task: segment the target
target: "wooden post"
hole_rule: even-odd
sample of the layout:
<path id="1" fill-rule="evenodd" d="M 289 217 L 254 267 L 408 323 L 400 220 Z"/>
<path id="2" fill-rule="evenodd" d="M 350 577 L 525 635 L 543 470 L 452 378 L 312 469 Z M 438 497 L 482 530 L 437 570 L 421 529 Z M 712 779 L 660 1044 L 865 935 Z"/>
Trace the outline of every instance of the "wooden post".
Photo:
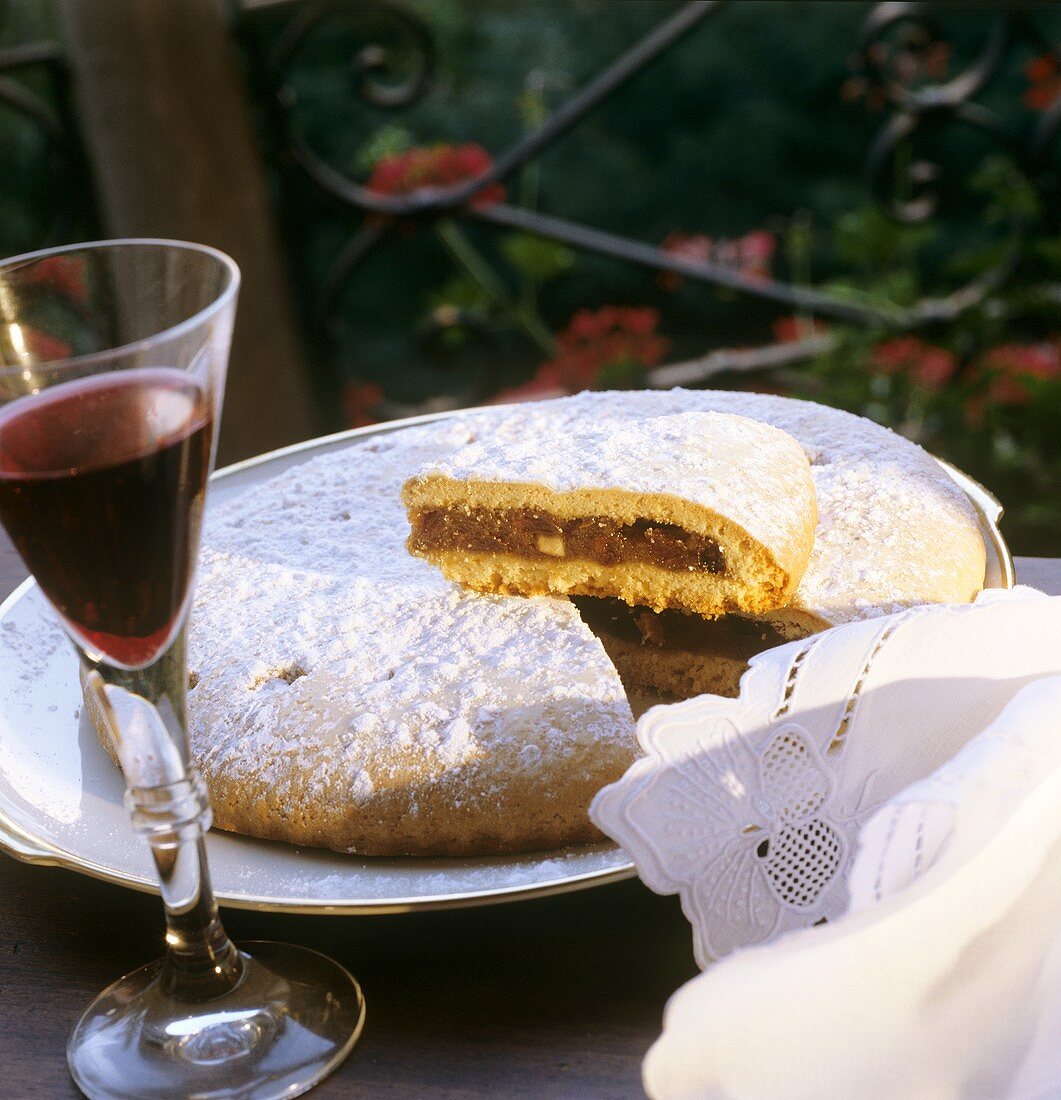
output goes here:
<path id="1" fill-rule="evenodd" d="M 170 237 L 210 244 L 234 256 L 243 275 L 220 437 L 219 465 L 318 434 L 318 425 L 284 276 L 273 212 L 238 57 L 218 0 L 66 0 L 59 5 L 72 69 L 75 99 L 106 233 L 114 237 Z"/>

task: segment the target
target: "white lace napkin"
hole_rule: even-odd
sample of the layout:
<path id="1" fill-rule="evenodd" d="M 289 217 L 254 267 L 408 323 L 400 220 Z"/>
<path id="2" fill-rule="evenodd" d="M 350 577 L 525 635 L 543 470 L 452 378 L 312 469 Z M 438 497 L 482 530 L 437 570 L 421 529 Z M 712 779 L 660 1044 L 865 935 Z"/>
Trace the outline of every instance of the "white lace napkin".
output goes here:
<path id="1" fill-rule="evenodd" d="M 851 897 L 845 913 L 828 927 L 787 935 L 771 945 L 737 952 L 682 988 L 668 1004 L 664 1034 L 645 1059 L 645 1087 L 654 1097 L 831 1098 L 1055 1098 L 1061 1094 L 1061 679 L 1055 676 L 1025 687 L 992 725 L 931 777 L 908 788 L 879 811 L 863 830 L 849 881 Z"/>
<path id="2" fill-rule="evenodd" d="M 757 657 L 736 701 L 707 697 L 649 711 L 638 726 L 646 757 L 594 801 L 593 818 L 631 853 L 644 880 L 659 892 L 680 892 L 701 965 L 741 946 L 765 944 L 720 962 L 676 994 L 668 1007 L 666 1029 L 644 1064 L 646 1087 L 658 1097 L 1058 1097 L 1061 1089 L 1061 679 L 1043 679 L 1061 671 L 1061 599 L 1021 589 L 984 595 L 973 607 L 924 608 L 835 630 Z"/>

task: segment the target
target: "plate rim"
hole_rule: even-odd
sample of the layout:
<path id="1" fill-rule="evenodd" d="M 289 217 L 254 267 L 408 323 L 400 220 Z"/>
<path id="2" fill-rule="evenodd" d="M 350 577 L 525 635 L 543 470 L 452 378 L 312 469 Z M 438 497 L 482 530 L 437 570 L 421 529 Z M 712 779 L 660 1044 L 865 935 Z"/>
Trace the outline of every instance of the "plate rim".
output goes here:
<path id="1" fill-rule="evenodd" d="M 311 915 L 384 915 L 468 908 L 542 898 L 622 881 L 636 876 L 636 867 L 628 860 L 615 866 L 571 875 L 527 886 L 520 885 L 421 897 L 322 901 L 318 898 L 279 898 L 270 896 L 230 893 L 214 886 L 215 900 L 223 907 L 259 912 Z M 0 850 L 20 862 L 31 865 L 57 867 L 79 873 L 95 879 L 155 896 L 161 895 L 158 883 L 150 877 L 116 871 L 91 859 L 76 856 L 28 833 L 0 810 Z M 562 848 L 541 853 L 542 860 L 552 859 L 568 849 Z M 259 838 L 241 837 L 253 844 Z M 210 836 L 206 838 L 209 855 Z"/>
<path id="2" fill-rule="evenodd" d="M 626 880 L 637 875 L 634 863 L 628 859 L 616 866 L 565 876 L 547 882 L 431 896 L 322 902 L 319 898 L 280 898 L 226 892 L 215 885 L 216 898 L 221 906 L 254 911 L 312 915 L 353 915 L 388 914 L 477 907 L 546 897 Z M 59 848 L 12 821 L 0 806 L 0 849 L 19 861 L 34 865 L 56 866 L 141 892 L 159 895 L 159 886 L 152 878 L 118 871 Z M 211 474 L 210 484 L 224 481 L 270 463 L 431 422 L 469 413 L 488 413 L 505 406 L 444 410 L 314 437 L 230 464 Z M 985 542 L 998 560 L 1003 589 L 1017 584 L 1013 556 L 997 525 L 1004 509 L 993 493 L 948 461 L 931 456 L 969 498 L 980 520 Z M 38 585 L 28 576 L 0 604 L 0 622 Z M 543 862 L 576 847 L 570 846 L 539 853 Z M 257 838 L 243 838 L 253 843 Z"/>

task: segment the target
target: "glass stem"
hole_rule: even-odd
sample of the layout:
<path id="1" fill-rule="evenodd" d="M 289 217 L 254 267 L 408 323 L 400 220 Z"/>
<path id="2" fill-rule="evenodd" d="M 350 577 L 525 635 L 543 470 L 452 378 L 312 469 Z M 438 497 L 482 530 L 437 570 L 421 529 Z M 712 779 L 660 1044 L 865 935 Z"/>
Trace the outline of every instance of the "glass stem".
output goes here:
<path id="1" fill-rule="evenodd" d="M 159 979 L 164 993 L 189 1001 L 206 1001 L 229 993 L 243 977 L 243 958 L 224 930 L 211 887 L 204 837 L 212 819 L 205 785 L 189 761 L 186 715 L 187 678 L 184 628 L 165 653 L 145 670 L 120 670 L 105 665 L 87 666 L 87 680 L 114 740 L 127 782 L 125 800 L 135 831 L 148 841 L 158 875 L 167 923 L 167 949 Z"/>
<path id="2" fill-rule="evenodd" d="M 213 999 L 230 991 L 239 983 L 243 973 L 243 959 L 225 932 L 211 888 L 203 836 L 200 832 L 198 839 L 181 841 L 172 849 L 151 845 L 161 885 L 167 925 L 166 939 L 167 949 L 159 980 L 165 992 L 180 999 L 196 1001 Z"/>

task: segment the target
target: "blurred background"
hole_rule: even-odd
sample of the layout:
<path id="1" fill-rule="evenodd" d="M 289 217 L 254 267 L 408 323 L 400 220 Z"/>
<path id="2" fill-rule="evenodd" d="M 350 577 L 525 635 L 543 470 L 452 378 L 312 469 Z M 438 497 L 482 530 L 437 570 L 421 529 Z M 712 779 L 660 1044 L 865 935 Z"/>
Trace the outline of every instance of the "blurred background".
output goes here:
<path id="1" fill-rule="evenodd" d="M 236 257 L 245 273 L 222 436 L 222 463 L 319 433 L 427 411 L 598 388 L 684 385 L 765 390 L 842 406 L 894 427 L 982 480 L 1007 506 L 1004 530 L 1015 553 L 1061 555 L 1061 53 L 1061 5 L 608 0 L 0 0 L 0 254 L 104 236 L 176 236 L 218 245 Z M 50 277 L 69 296 L 72 273 L 58 265 Z"/>

